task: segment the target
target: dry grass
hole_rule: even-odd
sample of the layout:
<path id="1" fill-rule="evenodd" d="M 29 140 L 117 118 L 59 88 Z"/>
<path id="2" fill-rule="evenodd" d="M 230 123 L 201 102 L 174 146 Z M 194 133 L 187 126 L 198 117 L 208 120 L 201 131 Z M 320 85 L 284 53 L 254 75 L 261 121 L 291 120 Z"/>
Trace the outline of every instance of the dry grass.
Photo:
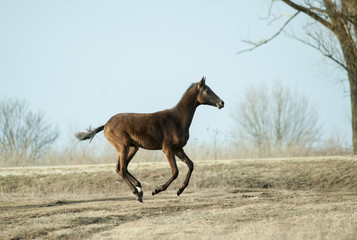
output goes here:
<path id="1" fill-rule="evenodd" d="M 352 154 L 352 147 L 345 139 L 337 134 L 332 134 L 331 137 L 315 146 L 307 151 L 298 146 L 291 146 L 286 149 L 275 148 L 274 151 L 267 146 L 263 146 L 258 149 L 249 145 L 240 139 L 231 134 L 207 129 L 210 136 L 205 142 L 197 139 L 191 139 L 185 148 L 187 155 L 193 160 L 211 160 L 234 159 L 240 159 L 268 157 L 270 158 L 277 157 L 313 157 L 320 156 L 348 156 Z M 115 163 L 118 157 L 115 150 L 104 137 L 102 132 L 95 136 L 97 139 L 89 144 L 86 142 L 79 142 L 75 139 L 71 139 L 66 147 L 59 149 L 52 149 L 44 153 L 41 157 L 31 161 L 18 161 L 0 157 L 0 167 L 58 166 L 69 165 L 98 164 L 108 164 Z M 151 150 L 140 149 L 134 158 L 134 162 L 166 162 L 165 154 L 160 150 L 153 151 Z"/>
<path id="2" fill-rule="evenodd" d="M 59 167 L 17 168 L 0 168 L 0 230 L 2 239 L 122 239 L 142 238 L 147 239 L 357 239 L 357 159 L 350 157 L 333 157 L 331 158 L 307 158 L 207 161 L 197 161 L 190 185 L 180 197 L 176 197 L 176 191 L 180 186 L 186 173 L 186 166 L 179 164 L 180 176 L 170 187 L 168 191 L 152 197 L 150 193 L 155 187 L 168 179 L 171 172 L 166 162 L 148 163 L 132 163 L 129 169 L 142 183 L 145 192 L 143 205 L 137 202 L 127 187 L 114 171 L 115 164 Z"/>

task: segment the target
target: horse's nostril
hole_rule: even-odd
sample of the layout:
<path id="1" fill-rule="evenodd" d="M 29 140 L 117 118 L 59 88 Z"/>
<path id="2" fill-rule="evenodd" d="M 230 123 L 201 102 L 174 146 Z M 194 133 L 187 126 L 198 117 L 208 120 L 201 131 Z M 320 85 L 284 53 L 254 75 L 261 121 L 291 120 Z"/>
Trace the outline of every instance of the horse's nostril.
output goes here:
<path id="1" fill-rule="evenodd" d="M 217 108 L 220 109 L 224 107 L 224 102 L 222 100 L 217 103 L 216 104 Z"/>

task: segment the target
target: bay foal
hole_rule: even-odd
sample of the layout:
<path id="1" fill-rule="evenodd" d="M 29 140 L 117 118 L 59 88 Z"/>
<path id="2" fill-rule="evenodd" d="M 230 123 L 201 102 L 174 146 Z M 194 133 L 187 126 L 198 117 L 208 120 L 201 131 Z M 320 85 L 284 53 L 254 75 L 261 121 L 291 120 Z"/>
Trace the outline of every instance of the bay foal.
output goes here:
<path id="1" fill-rule="evenodd" d="M 143 194 L 141 184 L 128 170 L 128 165 L 140 147 L 141 148 L 152 150 L 161 150 L 165 153 L 172 171 L 172 176 L 167 182 L 153 191 L 152 195 L 165 191 L 172 181 L 176 179 L 178 175 L 178 171 L 175 158 L 175 155 L 185 163 L 187 164 L 189 170 L 181 188 L 177 192 L 178 197 L 182 193 L 187 186 L 194 168 L 194 164 L 185 153 L 183 149 L 189 138 L 189 130 L 196 108 L 201 104 L 214 106 L 220 109 L 224 107 L 224 103 L 205 83 L 205 76 L 200 81 L 191 85 L 184 94 L 176 106 L 170 109 L 148 114 L 130 113 L 123 113 L 115 115 L 104 125 L 94 129 L 88 129 L 87 132 L 80 132 L 75 135 L 79 140 L 92 140 L 97 133 L 103 130 L 105 136 L 118 152 L 118 162 L 116 168 L 117 172 L 129 186 L 132 191 L 137 197 L 138 201 L 142 202 Z"/>

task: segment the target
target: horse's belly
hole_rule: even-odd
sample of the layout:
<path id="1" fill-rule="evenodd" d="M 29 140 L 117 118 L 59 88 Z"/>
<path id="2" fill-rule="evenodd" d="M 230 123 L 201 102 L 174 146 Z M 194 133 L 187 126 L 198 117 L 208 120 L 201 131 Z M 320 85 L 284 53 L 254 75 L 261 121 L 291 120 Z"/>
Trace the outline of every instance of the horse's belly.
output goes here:
<path id="1" fill-rule="evenodd" d="M 159 139 L 149 135 L 145 135 L 143 136 L 138 137 L 134 136 L 131 136 L 132 140 L 132 144 L 145 149 L 152 150 L 158 150 L 162 149 L 162 141 Z"/>

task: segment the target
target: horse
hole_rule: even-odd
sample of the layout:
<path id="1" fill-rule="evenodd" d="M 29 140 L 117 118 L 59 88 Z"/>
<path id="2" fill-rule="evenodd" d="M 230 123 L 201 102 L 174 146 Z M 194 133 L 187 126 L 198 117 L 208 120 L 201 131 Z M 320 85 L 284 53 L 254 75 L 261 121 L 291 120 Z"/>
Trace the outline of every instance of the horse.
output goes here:
<path id="1" fill-rule="evenodd" d="M 209 105 L 214 106 L 220 109 L 224 107 L 224 103 L 205 83 L 206 78 L 202 77 L 200 81 L 196 83 L 192 83 L 183 95 L 179 102 L 173 108 L 152 113 L 122 113 L 112 116 L 106 124 L 95 129 L 88 128 L 86 132 L 79 132 L 74 136 L 81 141 L 86 140 L 91 141 L 97 133 L 104 130 L 104 135 L 109 142 L 116 150 L 118 154 L 118 161 L 116 167 L 116 171 L 128 185 L 139 202 L 143 203 L 143 191 L 140 183 L 128 170 L 128 165 L 140 148 L 151 150 L 162 150 L 168 161 L 172 171 L 172 175 L 168 181 L 153 191 L 152 196 L 166 190 L 171 183 L 176 179 L 179 173 L 176 163 L 175 155 L 186 164 L 189 170 L 181 188 L 177 192 L 178 197 L 183 192 L 188 185 L 194 167 L 193 163 L 186 154 L 183 149 L 189 138 L 189 130 L 196 108 L 200 105 Z"/>

